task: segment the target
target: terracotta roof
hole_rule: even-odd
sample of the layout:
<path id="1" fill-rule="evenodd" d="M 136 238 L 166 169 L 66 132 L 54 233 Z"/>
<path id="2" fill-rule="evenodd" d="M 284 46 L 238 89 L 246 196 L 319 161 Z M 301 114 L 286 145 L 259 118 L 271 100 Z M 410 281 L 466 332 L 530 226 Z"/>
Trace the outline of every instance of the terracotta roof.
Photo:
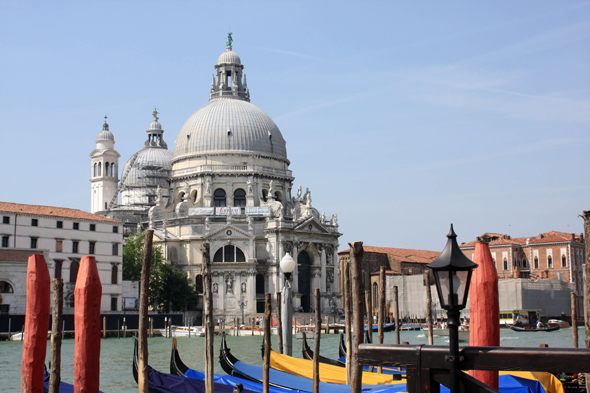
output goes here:
<path id="1" fill-rule="evenodd" d="M 106 221 L 116 223 L 120 223 L 120 221 L 100 216 L 77 209 L 47 206 L 22 204 L 6 202 L 0 202 L 0 212 L 21 213 L 38 215 L 59 217 L 97 221 Z"/>
<path id="2" fill-rule="evenodd" d="M 519 245 L 526 246 L 528 238 L 529 240 L 529 244 L 539 244 L 555 242 L 572 242 L 572 233 L 567 233 L 552 231 L 544 233 L 540 234 L 535 237 L 529 237 L 511 238 L 510 236 L 502 234 L 487 233 L 481 236 L 481 238 L 490 237 L 496 237 L 498 238 L 487 243 L 491 246 L 514 245 Z M 461 248 L 475 247 L 477 240 L 475 240 L 470 242 L 461 244 Z M 582 243 L 584 239 L 579 235 L 574 235 L 575 241 Z"/>
<path id="3" fill-rule="evenodd" d="M 440 255 L 440 252 L 434 251 L 409 249 L 393 248 L 383 247 L 363 246 L 364 252 L 371 252 L 385 254 L 399 261 L 404 262 L 421 263 L 425 264 L 430 263 Z M 350 249 L 341 251 L 337 254 L 349 253 Z"/>

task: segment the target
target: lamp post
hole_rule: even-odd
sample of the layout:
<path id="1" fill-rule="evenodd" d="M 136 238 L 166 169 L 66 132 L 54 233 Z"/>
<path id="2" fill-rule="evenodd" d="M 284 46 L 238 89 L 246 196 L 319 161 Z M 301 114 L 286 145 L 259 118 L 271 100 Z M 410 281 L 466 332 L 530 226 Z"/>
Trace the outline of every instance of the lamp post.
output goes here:
<path id="1" fill-rule="evenodd" d="M 450 230 L 447 236 L 447 243 L 441 254 L 431 263 L 427 265 L 433 272 L 441 307 L 447 311 L 450 343 L 450 355 L 444 359 L 450 363 L 450 368 L 451 384 L 450 389 L 451 393 L 456 393 L 460 392 L 460 365 L 462 358 L 459 354 L 458 331 L 460 323 L 460 313 L 465 307 L 468 296 L 470 282 L 473 270 L 478 266 L 466 257 L 460 249 L 456 240 L 456 235 L 451 224 Z"/>
<path id="2" fill-rule="evenodd" d="M 292 324 L 293 310 L 291 294 L 291 287 L 289 279 L 295 267 L 295 262 L 288 252 L 286 253 L 280 262 L 280 269 L 283 271 L 285 278 L 282 297 L 284 303 L 282 309 L 282 316 L 281 314 L 282 322 L 283 346 L 283 353 L 289 356 L 292 356 Z"/>

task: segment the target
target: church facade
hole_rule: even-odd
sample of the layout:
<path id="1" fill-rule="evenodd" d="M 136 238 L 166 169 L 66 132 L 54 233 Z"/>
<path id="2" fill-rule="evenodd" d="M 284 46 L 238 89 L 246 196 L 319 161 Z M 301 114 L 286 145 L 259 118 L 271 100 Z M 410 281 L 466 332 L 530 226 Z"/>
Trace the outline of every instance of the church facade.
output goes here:
<path id="1" fill-rule="evenodd" d="M 282 290 L 284 279 L 278 263 L 289 252 L 298 263 L 292 277 L 295 310 L 311 311 L 314 307 L 313 290 L 320 287 L 322 311 L 339 306 L 338 271 L 337 252 L 340 233 L 336 213 L 327 215 L 313 206 L 310 189 L 303 190 L 301 184 L 294 192 L 294 179 L 287 156 L 286 143 L 278 127 L 266 113 L 250 102 L 250 94 L 240 57 L 233 51 L 230 34 L 226 51 L 219 56 L 209 93 L 209 102 L 192 114 L 180 131 L 174 144 L 174 153 L 169 151 L 163 137 L 164 132 L 155 110 L 143 149 L 131 157 L 123 169 L 120 183 L 117 178 L 118 154 L 114 149 L 114 138 L 106 122 L 97 140 L 97 149 L 92 152 L 92 212 L 123 221 L 127 233 L 148 228 L 154 229 L 155 241 L 162 246 L 169 262 L 181 267 L 201 291 L 203 269 L 201 248 L 204 243 L 209 243 L 212 266 L 214 307 L 216 316 L 234 317 L 263 311 L 265 292 L 275 293 Z M 113 180 L 118 186 L 113 193 Z"/>

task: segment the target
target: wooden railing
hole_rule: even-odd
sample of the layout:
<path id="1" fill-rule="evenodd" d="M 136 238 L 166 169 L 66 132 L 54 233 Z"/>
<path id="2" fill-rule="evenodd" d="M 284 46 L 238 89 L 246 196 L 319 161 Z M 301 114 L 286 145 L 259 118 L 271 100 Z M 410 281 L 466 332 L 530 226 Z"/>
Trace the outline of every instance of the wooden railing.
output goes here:
<path id="1" fill-rule="evenodd" d="M 550 348 L 534 348 L 484 347 L 461 347 L 460 354 L 463 358 L 460 366 L 462 370 L 534 371 L 577 373 L 590 372 L 590 349 Z M 360 344 L 359 349 L 359 362 L 364 365 L 377 366 L 406 367 L 407 377 L 407 389 L 408 393 L 428 392 L 433 393 L 439 393 L 441 385 L 450 386 L 449 362 L 445 361 L 445 357 L 449 354 L 449 346 L 377 344 Z M 498 392 L 465 373 L 461 373 L 461 392 L 469 393 L 490 392 Z"/>

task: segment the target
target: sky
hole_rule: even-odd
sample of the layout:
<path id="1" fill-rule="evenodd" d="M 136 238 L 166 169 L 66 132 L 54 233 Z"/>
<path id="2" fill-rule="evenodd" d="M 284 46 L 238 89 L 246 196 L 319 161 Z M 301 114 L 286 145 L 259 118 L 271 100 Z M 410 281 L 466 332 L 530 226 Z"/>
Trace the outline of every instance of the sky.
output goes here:
<path id="1" fill-rule="evenodd" d="M 590 2 L 518 1 L 439 2 L 261 1 L 97 1 L 19 2 L 0 0 L 0 117 L 2 125 L 0 151 L 0 201 L 90 209 L 91 154 L 106 114 L 120 154 L 120 168 L 143 145 L 153 109 L 157 107 L 169 149 L 189 115 L 208 102 L 213 66 L 225 47 L 227 32 L 233 32 L 233 48 L 244 64 L 252 102 L 273 117 L 285 139 L 296 191 L 300 184 L 311 191 L 313 206 L 328 216 L 338 213 L 341 251 L 352 241 L 363 241 L 365 245 L 442 251 L 451 222 L 461 243 L 487 232 L 530 238 L 548 230 L 583 233 L 582 211 L 590 208 Z"/>

